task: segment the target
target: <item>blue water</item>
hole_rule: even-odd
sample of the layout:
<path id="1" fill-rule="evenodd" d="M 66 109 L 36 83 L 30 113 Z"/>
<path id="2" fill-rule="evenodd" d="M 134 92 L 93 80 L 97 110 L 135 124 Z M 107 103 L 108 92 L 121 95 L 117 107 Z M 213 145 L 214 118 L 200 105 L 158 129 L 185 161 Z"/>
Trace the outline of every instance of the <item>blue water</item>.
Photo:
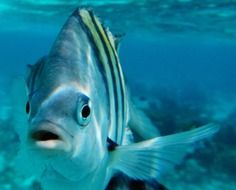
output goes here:
<path id="1" fill-rule="evenodd" d="M 213 121 L 218 121 L 222 123 L 223 128 L 214 138 L 202 144 L 198 150 L 187 157 L 186 161 L 170 174 L 163 176 L 163 182 L 170 190 L 193 189 L 219 189 L 228 190 L 235 189 L 236 153 L 235 149 L 236 127 L 236 87 L 236 2 L 228 0 L 222 1 L 207 0 L 203 1 L 180 0 L 172 1 L 142 0 L 138 1 L 126 0 L 116 0 L 99 1 L 85 0 L 81 1 L 45 0 L 35 1 L 31 0 L 13 1 L 1 1 L 0 4 L 0 90 L 0 190 L 11 189 L 38 189 L 38 184 L 32 186 L 32 181 L 16 174 L 14 170 L 14 158 L 17 151 L 18 138 L 14 131 L 16 123 L 11 120 L 17 110 L 24 110 L 19 101 L 23 101 L 20 90 L 15 81 L 21 80 L 25 74 L 26 65 L 35 63 L 39 57 L 47 54 L 60 28 L 68 16 L 79 5 L 92 8 L 95 12 L 114 33 L 124 34 L 119 52 L 128 87 L 138 106 L 143 109 L 146 113 L 159 128 L 162 134 L 169 134 Z"/>

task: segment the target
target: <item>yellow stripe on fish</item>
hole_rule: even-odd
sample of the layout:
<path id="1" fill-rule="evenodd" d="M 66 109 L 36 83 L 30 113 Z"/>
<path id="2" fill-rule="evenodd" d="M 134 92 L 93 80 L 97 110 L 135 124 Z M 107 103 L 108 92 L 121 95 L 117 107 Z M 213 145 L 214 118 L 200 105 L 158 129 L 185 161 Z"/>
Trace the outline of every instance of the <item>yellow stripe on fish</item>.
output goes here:
<path id="1" fill-rule="evenodd" d="M 109 138 L 120 144 L 122 142 L 124 129 L 125 125 L 124 120 L 126 112 L 125 111 L 125 105 L 124 101 L 125 95 L 124 85 L 123 74 L 119 65 L 119 62 L 113 46 L 108 36 L 106 31 L 96 17 L 90 12 L 86 10 L 81 10 L 80 15 L 84 24 L 86 25 L 87 29 L 91 35 L 94 42 L 99 52 L 99 55 L 102 67 L 104 68 L 104 73 L 106 80 L 108 84 L 108 89 L 110 100 L 110 114 L 111 116 L 109 132 Z"/>
<path id="2" fill-rule="evenodd" d="M 112 40 L 114 39 L 109 38 L 109 36 L 107 32 L 98 20 L 94 15 L 91 15 L 96 24 L 97 25 L 100 32 L 108 50 L 111 61 L 111 68 L 114 72 L 115 79 L 117 90 L 117 96 L 118 102 L 119 102 L 117 106 L 119 107 L 117 108 L 118 114 L 118 120 L 116 129 L 116 138 L 116 142 L 121 142 L 121 141 L 123 138 L 123 133 L 125 125 L 125 114 L 127 113 L 125 109 L 126 106 L 125 101 L 126 96 L 125 91 L 124 79 L 123 75 L 117 55 L 114 47 L 114 43 L 112 43 Z M 121 129 L 119 130 L 117 130 L 117 129 Z"/>

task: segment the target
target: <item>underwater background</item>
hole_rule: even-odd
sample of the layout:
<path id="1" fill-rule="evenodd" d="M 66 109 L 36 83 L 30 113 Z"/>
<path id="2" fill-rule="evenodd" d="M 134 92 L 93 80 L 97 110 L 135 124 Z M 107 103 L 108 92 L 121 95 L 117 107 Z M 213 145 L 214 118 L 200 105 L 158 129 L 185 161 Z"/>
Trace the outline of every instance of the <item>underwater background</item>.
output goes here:
<path id="1" fill-rule="evenodd" d="M 35 63 L 39 58 L 48 53 L 52 44 L 65 21 L 75 8 L 79 6 L 91 8 L 112 32 L 122 36 L 120 51 L 120 59 L 126 77 L 127 85 L 137 106 L 143 109 L 160 131 L 161 135 L 165 135 L 183 131 L 215 121 L 221 124 L 221 130 L 214 137 L 197 144 L 196 151 L 188 155 L 183 163 L 170 172 L 163 176 L 161 183 L 171 190 L 191 189 L 196 190 L 200 189 L 209 190 L 232 190 L 236 188 L 236 40 L 236 0 L 230 0 L 142 0 L 8 0 L 0 0 L 0 152 L 0 190 L 40 190 L 40 184 L 32 178 L 28 179 L 16 173 L 14 165 L 14 159 L 17 153 L 19 145 L 19 139 L 14 128 L 21 129 L 21 118 L 25 119 L 25 88 L 23 84 L 26 71 L 26 65 Z"/>

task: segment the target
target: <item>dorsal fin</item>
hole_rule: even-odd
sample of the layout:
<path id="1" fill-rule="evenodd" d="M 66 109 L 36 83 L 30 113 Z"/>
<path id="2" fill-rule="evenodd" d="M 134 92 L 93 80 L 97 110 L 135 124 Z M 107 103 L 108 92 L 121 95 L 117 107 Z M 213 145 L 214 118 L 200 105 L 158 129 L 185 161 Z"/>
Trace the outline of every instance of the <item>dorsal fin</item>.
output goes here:
<path id="1" fill-rule="evenodd" d="M 123 34 L 112 34 L 108 28 L 106 28 L 106 31 L 110 40 L 110 41 L 112 44 L 112 45 L 119 54 L 120 43 L 124 36 L 125 36 L 124 32 Z"/>
<path id="2" fill-rule="evenodd" d="M 119 52 L 120 45 L 121 41 L 125 35 L 124 33 L 122 34 L 118 34 L 114 35 L 114 43 L 116 51 Z"/>

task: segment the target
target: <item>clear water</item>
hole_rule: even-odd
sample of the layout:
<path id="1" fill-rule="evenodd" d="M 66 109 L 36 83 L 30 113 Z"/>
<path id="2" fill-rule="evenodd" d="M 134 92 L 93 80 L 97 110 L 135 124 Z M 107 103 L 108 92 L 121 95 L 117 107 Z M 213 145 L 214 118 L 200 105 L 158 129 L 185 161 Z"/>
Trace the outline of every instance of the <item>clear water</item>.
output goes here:
<path id="1" fill-rule="evenodd" d="M 61 26 L 74 9 L 78 6 L 89 7 L 100 17 L 113 33 L 124 34 L 120 50 L 121 63 L 126 76 L 127 83 L 131 92 L 137 103 L 151 118 L 163 134 L 168 134 L 183 130 L 215 120 L 222 122 L 223 128 L 215 137 L 200 145 L 196 152 L 188 156 L 185 162 L 168 175 L 163 176 L 163 184 L 172 190 L 191 189 L 219 189 L 228 190 L 235 189 L 236 183 L 236 153 L 235 149 L 236 141 L 236 86 L 236 0 L 205 0 L 201 1 L 187 0 L 167 0 L 163 1 L 153 0 L 72 0 L 68 1 L 64 0 L 0 0 L 0 7 L 0 133 L 0 189 L 38 189 L 38 184 L 32 184 L 32 179 L 25 179 L 15 173 L 13 160 L 17 151 L 18 138 L 14 131 L 14 126 L 18 123 L 12 120 L 14 114 L 24 114 L 24 96 L 21 92 L 22 88 L 16 81 L 21 80 L 24 75 L 26 65 L 34 63 L 37 59 L 48 52 Z"/>

